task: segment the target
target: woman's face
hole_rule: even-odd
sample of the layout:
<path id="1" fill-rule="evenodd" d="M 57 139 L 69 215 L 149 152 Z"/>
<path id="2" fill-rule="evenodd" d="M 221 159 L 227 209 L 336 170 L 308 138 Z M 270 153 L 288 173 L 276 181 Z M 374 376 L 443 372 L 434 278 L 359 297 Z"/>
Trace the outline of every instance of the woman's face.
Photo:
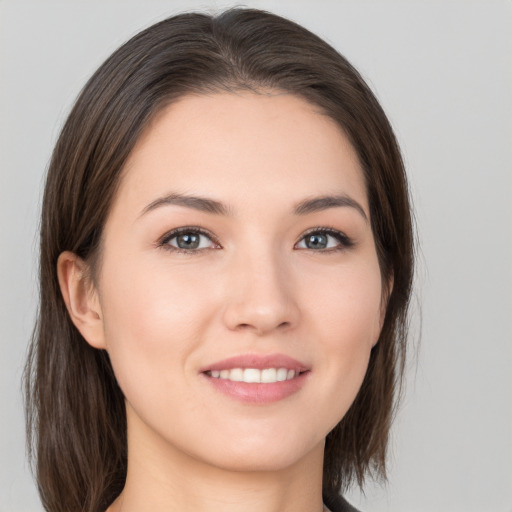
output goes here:
<path id="1" fill-rule="evenodd" d="M 240 470 L 285 468 L 314 451 L 321 452 L 326 434 L 340 421 L 355 398 L 365 374 L 372 346 L 377 342 L 381 325 L 381 278 L 370 221 L 363 174 L 353 147 L 335 123 L 305 101 L 292 95 L 245 93 L 186 96 L 160 113 L 133 149 L 105 227 L 101 265 L 96 289 L 103 335 L 89 342 L 108 351 L 117 379 L 126 399 L 130 441 L 155 454 L 172 453 L 217 467 Z"/>

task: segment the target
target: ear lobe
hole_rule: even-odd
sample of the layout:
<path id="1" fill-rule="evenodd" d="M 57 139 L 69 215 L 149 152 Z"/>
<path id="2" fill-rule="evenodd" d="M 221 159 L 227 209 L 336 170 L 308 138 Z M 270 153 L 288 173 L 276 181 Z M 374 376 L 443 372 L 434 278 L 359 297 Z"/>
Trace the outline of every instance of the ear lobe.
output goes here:
<path id="1" fill-rule="evenodd" d="M 97 291 L 91 281 L 87 271 L 87 264 L 75 254 L 68 250 L 60 254 L 57 264 L 57 271 L 60 289 L 70 317 L 74 324 L 88 343 L 95 348 L 106 349 L 102 312 Z"/>

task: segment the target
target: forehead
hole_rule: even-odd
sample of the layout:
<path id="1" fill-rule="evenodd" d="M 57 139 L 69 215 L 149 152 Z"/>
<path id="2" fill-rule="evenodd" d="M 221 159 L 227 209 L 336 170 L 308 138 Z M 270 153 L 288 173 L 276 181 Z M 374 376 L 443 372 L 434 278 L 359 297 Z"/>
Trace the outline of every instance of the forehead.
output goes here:
<path id="1" fill-rule="evenodd" d="M 267 202 L 294 203 L 308 196 L 337 192 L 351 195 L 367 209 L 366 192 L 362 170 L 354 149 L 338 124 L 315 106 L 292 94 L 276 92 L 258 94 L 250 92 L 184 96 L 158 113 L 139 139 L 126 164 L 116 202 L 127 202 L 136 207 L 142 208 L 157 195 L 174 191 L 180 193 L 194 193 L 219 199 L 233 205 L 263 207 L 262 200 Z"/>

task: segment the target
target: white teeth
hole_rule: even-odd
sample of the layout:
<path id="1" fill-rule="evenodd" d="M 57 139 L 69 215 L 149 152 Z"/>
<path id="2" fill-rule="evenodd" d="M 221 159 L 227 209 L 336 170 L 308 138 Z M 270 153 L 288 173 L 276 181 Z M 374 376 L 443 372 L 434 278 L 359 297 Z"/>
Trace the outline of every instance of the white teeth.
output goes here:
<path id="1" fill-rule="evenodd" d="M 288 370 L 285 368 L 279 368 L 277 371 L 277 381 L 283 381 L 287 380 L 287 378 Z"/>
<path id="2" fill-rule="evenodd" d="M 294 377 L 300 373 L 286 368 L 269 368 L 261 370 L 253 368 L 236 368 L 229 370 L 213 370 L 209 372 L 209 375 L 214 378 L 218 378 L 237 382 L 254 383 L 274 383 L 293 379 Z"/>
<path id="3" fill-rule="evenodd" d="M 236 381 L 243 381 L 244 373 L 244 372 L 241 368 L 238 368 L 230 370 L 229 376 L 229 380 Z"/>
<path id="4" fill-rule="evenodd" d="M 261 371 L 261 382 L 264 383 L 273 383 L 277 381 L 277 370 L 274 368 L 268 368 L 270 369 L 265 369 Z"/>
<path id="5" fill-rule="evenodd" d="M 243 381 L 247 383 L 260 383 L 261 381 L 261 371 L 257 369 L 248 368 L 244 370 L 243 375 Z"/>

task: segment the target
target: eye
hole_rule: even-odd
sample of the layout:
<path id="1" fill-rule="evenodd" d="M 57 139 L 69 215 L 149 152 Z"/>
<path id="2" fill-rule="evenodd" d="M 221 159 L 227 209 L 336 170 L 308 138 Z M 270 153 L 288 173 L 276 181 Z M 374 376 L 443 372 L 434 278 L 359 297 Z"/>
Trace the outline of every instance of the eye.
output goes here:
<path id="1" fill-rule="evenodd" d="M 162 248 L 179 252 L 198 252 L 207 249 L 214 249 L 220 247 L 217 243 L 213 241 L 213 237 L 208 233 L 200 228 L 190 227 L 186 227 L 182 228 L 176 229 L 165 235 L 159 244 Z"/>
<path id="2" fill-rule="evenodd" d="M 299 242 L 295 247 L 299 249 L 307 249 L 321 251 L 341 250 L 352 246 L 354 243 L 350 238 L 340 231 L 330 228 L 316 228 L 308 232 Z"/>

